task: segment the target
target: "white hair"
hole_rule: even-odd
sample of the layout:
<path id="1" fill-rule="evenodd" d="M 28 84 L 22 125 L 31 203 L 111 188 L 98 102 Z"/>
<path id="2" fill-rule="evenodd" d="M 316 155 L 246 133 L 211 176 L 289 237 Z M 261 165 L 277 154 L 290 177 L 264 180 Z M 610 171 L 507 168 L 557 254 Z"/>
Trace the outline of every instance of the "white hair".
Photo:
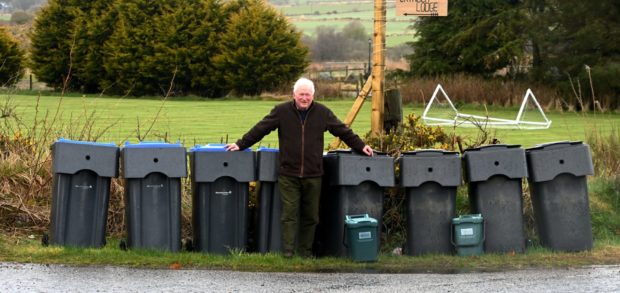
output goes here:
<path id="1" fill-rule="evenodd" d="M 296 93 L 298 89 L 302 86 L 307 86 L 310 88 L 312 95 L 315 92 L 314 83 L 309 79 L 302 77 L 296 81 L 294 85 L 293 92 Z"/>

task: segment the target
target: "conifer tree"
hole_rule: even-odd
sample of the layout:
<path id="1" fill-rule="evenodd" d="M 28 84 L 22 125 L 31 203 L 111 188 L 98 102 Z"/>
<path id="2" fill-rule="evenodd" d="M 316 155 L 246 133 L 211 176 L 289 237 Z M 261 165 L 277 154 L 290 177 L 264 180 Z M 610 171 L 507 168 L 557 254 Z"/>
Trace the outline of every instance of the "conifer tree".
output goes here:
<path id="1" fill-rule="evenodd" d="M 43 7 L 35 19 L 33 26 L 33 30 L 30 36 L 31 40 L 31 70 L 35 74 L 39 81 L 45 82 L 49 86 L 58 89 L 64 88 L 65 81 L 70 81 L 72 73 L 72 55 L 75 44 L 75 7 L 69 6 L 68 1 L 54 0 L 50 0 L 47 6 Z"/>
<path id="2" fill-rule="evenodd" d="M 0 86 L 11 86 L 20 80 L 24 73 L 23 62 L 24 64 L 24 53 L 19 47 L 17 42 L 4 28 L 0 27 Z"/>
<path id="3" fill-rule="evenodd" d="M 264 91 L 270 90 L 292 81 L 302 74 L 308 63 L 306 59 L 309 50 L 300 43 L 301 36 L 287 20 L 284 16 L 262 0 L 242 0 L 241 4 L 233 2 L 232 6 L 239 10 L 230 16 L 226 31 L 222 37 L 220 44 L 221 55 L 216 57 L 216 63 L 222 74 L 227 85 L 239 95 L 257 95 Z"/>

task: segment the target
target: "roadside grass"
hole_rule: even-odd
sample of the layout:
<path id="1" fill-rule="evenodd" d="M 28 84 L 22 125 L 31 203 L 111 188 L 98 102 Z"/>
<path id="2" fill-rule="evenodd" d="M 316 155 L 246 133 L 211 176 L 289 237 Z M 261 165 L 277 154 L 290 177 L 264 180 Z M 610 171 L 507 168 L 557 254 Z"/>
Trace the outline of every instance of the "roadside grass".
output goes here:
<path id="1" fill-rule="evenodd" d="M 263 271 L 305 271 L 328 272 L 363 271 L 374 272 L 450 272 L 574 266 L 620 263 L 620 223 L 618 181 L 609 180 L 609 176 L 618 173 L 616 168 L 606 174 L 599 174 L 591 180 L 591 205 L 595 242 L 594 251 L 577 253 L 556 253 L 536 246 L 535 241 L 525 254 L 487 255 L 465 258 L 442 255 L 415 257 L 402 257 L 389 255 L 390 248 L 403 243 L 383 243 L 385 253 L 381 255 L 378 263 L 355 263 L 345 259 L 335 258 L 303 259 L 285 259 L 276 254 L 264 255 L 234 251 L 228 256 L 208 255 L 188 252 L 174 253 L 142 250 L 120 251 L 117 238 L 109 238 L 107 247 L 100 249 L 42 247 L 37 239 L 30 239 L 22 232 L 3 232 L 0 238 L 0 261 L 74 264 L 79 265 L 118 265 L 138 267 L 224 269 Z M 80 125 L 107 128 L 107 132 L 99 140 L 120 143 L 127 140 L 134 142 L 153 125 L 153 132 L 142 139 L 176 141 L 179 137 L 187 147 L 195 143 L 218 142 L 228 135 L 232 142 L 267 113 L 278 101 L 255 98 L 210 100 L 192 99 L 187 101 L 172 99 L 164 102 L 158 98 L 86 97 L 71 95 L 60 98 L 55 96 L 9 95 L 11 107 L 4 107 L 22 122 L 23 130 L 39 129 L 37 134 L 46 133 L 45 139 L 35 141 L 36 149 L 47 150 L 56 133 L 74 133 L 58 128 L 73 127 L 79 131 Z M 589 143 L 596 150 L 613 148 L 617 145 L 619 113 L 585 114 L 552 111 L 547 115 L 555 122 L 549 130 L 492 130 L 502 143 L 520 144 L 526 147 L 539 143 L 561 140 L 584 140 L 594 131 L 603 139 Z M 46 221 L 46 211 L 38 213 L 30 208 L 48 209 L 50 205 L 36 201 L 42 199 L 49 200 L 49 160 L 45 159 L 39 166 L 42 174 L 32 174 L 32 169 L 18 170 L 14 168 L 30 165 L 28 151 L 18 148 L 32 145 L 26 133 L 6 133 L 5 141 L 15 144 L 14 161 L 21 164 L 11 164 L 12 160 L 3 160 L 7 165 L 6 188 L 17 195 L 18 202 L 10 206 L 19 209 L 26 207 L 26 213 L 21 213 L 16 219 L 22 222 L 24 216 L 37 215 L 38 222 Z M 498 117 L 515 117 L 517 108 L 487 107 L 465 104 L 460 108 L 468 113 Z M 352 105 L 352 100 L 328 100 L 323 101 L 340 117 L 344 117 Z M 370 105 L 368 101 L 353 127 L 360 134 L 368 132 Z M 594 157 L 597 162 L 618 162 L 616 152 Z M 473 128 L 448 129 L 458 134 L 475 135 L 480 130 Z M 405 105 L 404 114 L 422 112 L 422 107 L 415 105 Z M 204 139 L 215 132 L 214 142 Z M 3 194 L 2 204 L 6 204 L 9 193 Z M 7 98 L 0 95 L 0 103 L 4 104 Z M 49 116 L 60 117 L 58 121 L 46 118 Z M 32 186 L 39 186 L 40 190 L 31 191 Z M 27 127 L 36 124 L 47 127 Z M 263 140 L 263 145 L 269 144 L 270 140 Z"/>
<path id="2" fill-rule="evenodd" d="M 185 251 L 176 253 L 137 249 L 123 251 L 118 248 L 118 240 L 111 239 L 103 249 L 62 247 L 55 246 L 45 247 L 41 246 L 39 241 L 23 237 L 5 237 L 0 242 L 0 262 L 27 262 L 47 264 L 62 264 L 84 266 L 89 265 L 107 265 L 146 268 L 175 269 L 216 269 L 246 271 L 277 272 L 362 272 L 385 273 L 449 273 L 508 270 L 535 268 L 559 268 L 592 265 L 619 264 L 620 260 L 620 239 L 597 241 L 592 251 L 570 253 L 566 252 L 555 252 L 539 247 L 530 247 L 524 254 L 491 254 L 463 257 L 447 255 L 401 256 L 381 254 L 377 262 L 354 262 L 349 259 L 332 257 L 305 259 L 297 257 L 287 259 L 276 253 L 259 254 L 234 251 L 228 255 L 216 255 Z"/>
<path id="3" fill-rule="evenodd" d="M 198 144 L 229 142 L 235 141 L 272 109 L 280 101 L 272 100 L 244 99 L 219 99 L 215 100 L 195 99 L 184 100 L 172 99 L 164 102 L 155 98 L 129 98 L 86 96 L 63 96 L 10 95 L 10 102 L 15 108 L 16 115 L 27 125 L 31 125 L 37 112 L 42 113 L 60 111 L 60 119 L 66 125 L 88 115 L 93 121 L 93 130 L 110 128 L 99 137 L 99 141 L 121 143 L 126 141 L 135 142 L 144 135 L 146 129 L 152 126 L 152 131 L 143 139 L 153 141 L 179 141 L 188 147 Z M 587 133 L 595 129 L 604 134 L 610 132 L 620 121 L 620 113 L 610 113 L 585 115 L 573 112 L 549 111 L 546 116 L 553 121 L 551 128 L 544 130 L 504 129 L 487 129 L 504 144 L 517 144 L 528 147 L 547 142 L 569 140 L 585 140 Z M 463 105 L 459 110 L 470 114 L 485 115 L 502 118 L 515 118 L 518 111 L 517 107 L 486 107 L 471 105 Z M 369 131 L 371 102 L 367 100 L 352 126 L 353 130 L 362 136 Z M 331 108 L 337 116 L 343 119 L 352 107 L 353 99 L 328 100 L 317 99 Z M 479 129 L 458 127 L 454 129 L 446 128 L 446 132 L 461 135 L 476 135 Z M 424 109 L 421 105 L 406 104 L 402 110 L 405 116 L 411 113 L 421 114 Z M 277 132 L 266 136 L 258 145 L 277 147 Z M 8 98 L 4 94 L 0 98 L 0 104 L 4 104 Z M 331 141 L 332 135 L 325 133 L 326 142 Z M 532 115 L 534 110 L 528 110 Z"/>

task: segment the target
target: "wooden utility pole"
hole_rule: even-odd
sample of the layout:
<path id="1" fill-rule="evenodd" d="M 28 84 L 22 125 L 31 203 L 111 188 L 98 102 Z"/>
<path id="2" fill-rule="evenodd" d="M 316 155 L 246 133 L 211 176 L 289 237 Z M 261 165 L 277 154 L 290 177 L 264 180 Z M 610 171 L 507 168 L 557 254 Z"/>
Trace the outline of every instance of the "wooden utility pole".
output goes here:
<path id="1" fill-rule="evenodd" d="M 371 74 L 359 94 L 344 122 L 348 126 L 350 126 L 360 110 L 369 91 L 372 90 L 371 129 L 372 135 L 376 136 L 381 134 L 383 130 L 384 104 L 385 66 L 386 26 L 386 0 L 374 0 L 374 18 L 372 64 Z M 447 16 L 448 8 L 448 0 L 430 0 L 425 2 L 419 1 L 396 1 L 396 5 L 397 15 L 408 16 Z M 338 148 L 341 142 L 336 138 L 330 145 L 331 149 Z"/>
<path id="2" fill-rule="evenodd" d="M 345 119 L 343 123 L 350 127 L 359 112 L 367 96 L 372 90 L 371 130 L 373 135 L 379 135 L 383 129 L 384 101 L 384 81 L 385 59 L 386 21 L 386 9 L 385 0 L 374 0 L 374 20 L 372 57 L 373 63 L 371 73 L 357 97 L 352 108 Z M 330 149 L 335 149 L 339 147 L 342 142 L 336 137 L 330 145 Z"/>
<path id="3" fill-rule="evenodd" d="M 350 127 L 352 123 L 355 119 L 361 108 L 364 102 L 366 97 L 371 90 L 372 80 L 372 76 L 369 76 L 367 80 L 358 95 L 356 99 L 352 108 L 347 115 L 344 121 L 344 124 Z M 340 139 L 336 137 L 330 145 L 330 149 L 337 149 L 341 143 Z"/>
<path id="4" fill-rule="evenodd" d="M 383 130 L 384 100 L 384 82 L 385 60 L 386 21 L 386 0 L 374 0 L 374 24 L 373 47 L 373 63 L 371 75 L 372 81 L 372 99 L 371 122 L 371 131 L 374 136 L 380 135 Z"/>

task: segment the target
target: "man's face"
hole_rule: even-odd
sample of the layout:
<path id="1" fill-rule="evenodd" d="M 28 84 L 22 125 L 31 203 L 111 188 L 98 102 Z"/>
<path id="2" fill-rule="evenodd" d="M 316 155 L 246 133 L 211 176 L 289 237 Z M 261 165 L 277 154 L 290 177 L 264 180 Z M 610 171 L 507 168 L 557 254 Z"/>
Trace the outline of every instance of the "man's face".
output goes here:
<path id="1" fill-rule="evenodd" d="M 303 85 L 298 88 L 296 92 L 294 92 L 294 97 L 295 103 L 297 108 L 301 110 L 306 110 L 311 104 L 313 100 L 313 94 L 310 87 L 308 86 Z"/>

